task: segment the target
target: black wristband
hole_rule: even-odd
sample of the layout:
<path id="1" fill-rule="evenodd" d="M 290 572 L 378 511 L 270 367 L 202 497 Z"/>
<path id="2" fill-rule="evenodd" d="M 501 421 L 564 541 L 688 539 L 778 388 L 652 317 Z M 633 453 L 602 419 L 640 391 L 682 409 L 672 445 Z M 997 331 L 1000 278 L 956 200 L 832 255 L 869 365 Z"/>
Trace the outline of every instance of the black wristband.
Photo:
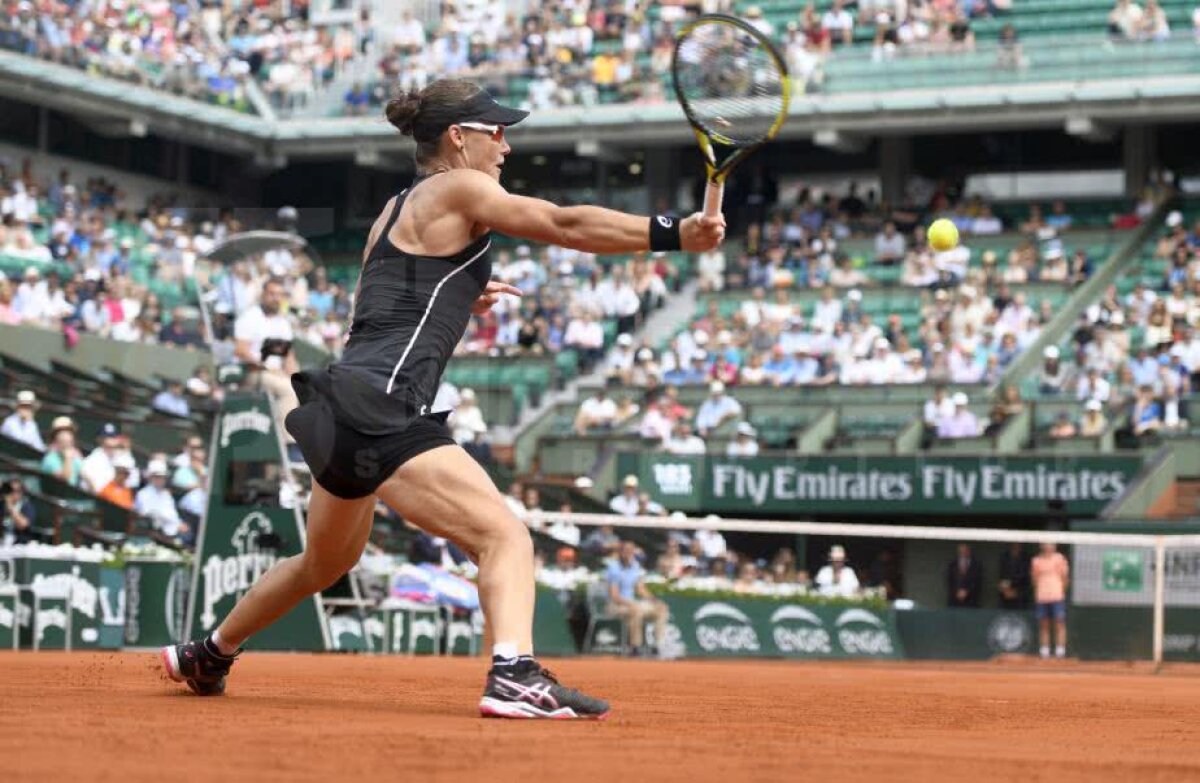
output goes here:
<path id="1" fill-rule="evenodd" d="M 649 243 L 651 252 L 674 251 L 681 250 L 681 243 L 680 220 L 664 215 L 657 215 L 650 218 L 649 231 Z"/>

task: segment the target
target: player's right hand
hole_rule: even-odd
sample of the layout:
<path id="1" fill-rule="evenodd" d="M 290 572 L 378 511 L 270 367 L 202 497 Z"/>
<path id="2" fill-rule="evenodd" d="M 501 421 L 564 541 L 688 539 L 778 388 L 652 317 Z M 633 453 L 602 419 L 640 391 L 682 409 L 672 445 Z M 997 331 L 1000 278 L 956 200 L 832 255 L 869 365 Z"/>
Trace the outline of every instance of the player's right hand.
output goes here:
<path id="1" fill-rule="evenodd" d="M 703 213 L 695 213 L 684 219 L 680 225 L 680 233 L 682 249 L 689 252 L 702 252 L 713 249 L 722 243 L 725 236 L 726 222 L 723 214 L 713 218 L 706 217 Z"/>

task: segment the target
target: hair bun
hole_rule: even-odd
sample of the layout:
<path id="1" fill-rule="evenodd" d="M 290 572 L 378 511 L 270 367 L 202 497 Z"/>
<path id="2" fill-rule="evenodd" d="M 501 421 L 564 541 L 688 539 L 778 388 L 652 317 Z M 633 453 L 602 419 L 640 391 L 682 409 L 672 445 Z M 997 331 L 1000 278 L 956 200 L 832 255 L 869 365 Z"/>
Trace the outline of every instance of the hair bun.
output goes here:
<path id="1" fill-rule="evenodd" d="M 412 90 L 399 95 L 388 102 L 385 112 L 388 122 L 397 128 L 402 135 L 409 136 L 413 135 L 417 118 L 421 109 L 422 99 L 420 93 Z"/>

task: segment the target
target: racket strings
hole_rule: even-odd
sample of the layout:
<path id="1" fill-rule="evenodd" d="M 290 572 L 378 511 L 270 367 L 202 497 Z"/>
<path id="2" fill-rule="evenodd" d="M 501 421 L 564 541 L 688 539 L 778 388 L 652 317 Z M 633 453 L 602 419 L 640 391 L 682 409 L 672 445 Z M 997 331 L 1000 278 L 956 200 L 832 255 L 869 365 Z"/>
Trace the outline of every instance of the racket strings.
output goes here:
<path id="1" fill-rule="evenodd" d="M 735 27 L 725 24 L 711 23 L 698 25 L 680 40 L 677 51 L 676 74 L 680 95 L 695 120 L 714 136 L 722 137 L 737 145 L 755 143 L 767 136 L 785 104 L 785 75 L 779 62 L 763 43 Z"/>

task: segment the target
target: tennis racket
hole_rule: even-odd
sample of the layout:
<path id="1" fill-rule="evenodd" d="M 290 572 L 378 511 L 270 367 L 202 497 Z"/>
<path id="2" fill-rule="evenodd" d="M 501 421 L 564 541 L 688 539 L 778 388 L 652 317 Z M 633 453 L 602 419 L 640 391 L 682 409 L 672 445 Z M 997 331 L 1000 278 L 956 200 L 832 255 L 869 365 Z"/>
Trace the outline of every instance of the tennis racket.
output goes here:
<path id="1" fill-rule="evenodd" d="M 704 15 L 685 26 L 678 35 L 672 65 L 672 79 L 675 92 L 705 157 L 708 181 L 703 212 L 708 218 L 720 215 L 725 180 L 731 171 L 759 147 L 777 135 L 785 120 L 790 102 L 791 87 L 784 59 L 774 45 L 762 32 L 742 20 L 724 15 Z"/>

